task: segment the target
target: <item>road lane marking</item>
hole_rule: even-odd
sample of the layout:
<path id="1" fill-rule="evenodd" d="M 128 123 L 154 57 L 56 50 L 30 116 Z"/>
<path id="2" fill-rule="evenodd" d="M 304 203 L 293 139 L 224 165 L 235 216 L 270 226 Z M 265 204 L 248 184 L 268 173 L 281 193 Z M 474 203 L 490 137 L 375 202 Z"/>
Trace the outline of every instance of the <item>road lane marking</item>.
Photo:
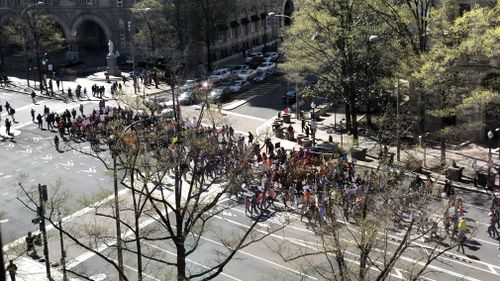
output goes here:
<path id="1" fill-rule="evenodd" d="M 316 251 L 320 250 L 316 248 L 302 243 L 289 240 L 287 236 L 286 238 L 275 234 L 270 234 L 271 237 L 276 238 L 280 240 L 287 241 L 289 241 L 293 244 L 305 247 L 306 248 L 312 249 Z M 238 222 L 223 218 L 224 217 L 217 216 L 213 216 L 215 217 L 233 224 L 235 224 L 239 226 L 248 228 L 249 226 Z M 359 262 L 351 259 L 345 258 L 343 258 L 347 261 L 355 263 L 359 265 Z M 347 251 L 344 252 L 347 253 L 355 257 L 359 258 L 359 254 L 358 256 L 357 254 Z M 433 281 L 437 281 L 432 279 L 422 276 L 419 278 Z M 265 231 L 258 229 L 255 230 L 264 234 L 268 234 Z M 377 271 L 379 271 L 378 268 L 370 267 L 369 268 L 369 269 Z M 395 273 L 390 273 L 390 275 L 399 278 L 398 275 L 394 274 Z M 407 271 L 393 267 L 393 269 L 397 269 L 403 272 L 407 272 Z M 380 262 L 374 261 L 376 262 L 380 264 L 382 263 Z M 473 281 L 477 281 L 475 280 L 470 280 Z M 401 279 L 404 280 L 404 278 Z M 481 280 L 476 280 L 479 281 Z"/>
<path id="2" fill-rule="evenodd" d="M 153 244 L 148 243 L 143 241 L 144 244 L 147 245 L 151 247 L 164 252 L 168 254 L 172 255 L 176 257 L 177 256 L 176 253 L 170 251 L 157 246 Z M 194 264 L 204 268 L 206 269 L 210 269 L 211 268 L 207 266 L 197 262 L 190 259 L 186 258 L 187 261 Z M 238 281 L 242 281 L 242 280 L 227 274 L 223 272 L 220 273 L 220 274 L 234 280 Z"/>
<path id="3" fill-rule="evenodd" d="M 459 264 L 473 269 L 483 271 L 492 274 L 496 275 L 500 275 L 492 268 L 496 268 L 500 269 L 500 267 L 484 262 L 480 261 L 473 260 L 466 258 L 470 262 L 475 262 L 484 265 L 492 270 L 489 271 L 486 269 L 471 265 L 464 262 L 453 259 L 447 258 L 442 256 L 438 258 Z M 423 244 L 415 242 L 411 243 L 420 247 L 425 250 L 426 249 L 432 249 L 432 248 Z M 296 241 L 299 240 L 302 246 L 306 246 L 308 243 L 308 241 L 304 241 L 299 239 L 295 239 L 291 238 Z M 302 229 L 299 227 L 294 227 L 298 230 L 304 232 L 315 233 L 307 229 Z M 270 219 L 266 221 L 277 223 L 275 224 L 281 224 L 275 219 Z M 444 254 L 461 257 L 452 253 L 449 251 Z M 387 241 L 392 244 L 399 245 L 399 243 L 394 242 L 390 240 Z M 241 210 L 234 208 L 235 211 L 242 212 Z M 373 248 L 379 251 L 384 251 L 381 249 Z M 356 228 L 352 230 L 357 231 Z M 344 240 L 348 242 L 345 238 Z M 393 235 L 389 235 L 390 237 Z M 338 221 L 341 222 L 343 221 Z"/>
<path id="4" fill-rule="evenodd" d="M 142 275 L 145 277 L 147 277 L 153 280 L 157 281 L 161 281 L 161 280 L 154 277 L 146 273 L 142 272 Z M 138 270 L 137 269 L 126 264 L 124 264 L 125 267 L 133 271 L 138 272 Z M 117 260 L 112 260 L 116 263 L 117 263 Z"/>

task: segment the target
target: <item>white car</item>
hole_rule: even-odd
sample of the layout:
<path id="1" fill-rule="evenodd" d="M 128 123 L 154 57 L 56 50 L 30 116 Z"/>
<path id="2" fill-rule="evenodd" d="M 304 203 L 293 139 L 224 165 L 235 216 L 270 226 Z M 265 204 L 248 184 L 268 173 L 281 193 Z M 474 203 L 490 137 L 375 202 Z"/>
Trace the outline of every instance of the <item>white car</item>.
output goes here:
<path id="1" fill-rule="evenodd" d="M 249 66 L 245 65 L 236 65 L 231 67 L 231 74 L 236 75 L 237 75 L 244 71 L 249 69 Z"/>
<path id="2" fill-rule="evenodd" d="M 266 52 L 264 55 L 263 59 L 268 62 L 275 62 L 277 61 L 279 57 L 279 53 L 275 52 Z"/>
<path id="3" fill-rule="evenodd" d="M 272 62 L 263 62 L 263 63 L 259 65 L 259 66 L 256 70 L 259 72 L 264 72 L 273 73 L 276 68 L 276 64 Z"/>
<path id="4" fill-rule="evenodd" d="M 235 80 L 229 85 L 229 89 L 231 93 L 237 93 L 242 92 L 250 88 L 250 82 L 249 82 L 246 80 Z"/>
<path id="5" fill-rule="evenodd" d="M 196 79 L 189 79 L 184 82 L 184 83 L 181 87 L 181 89 L 186 91 L 194 88 L 198 85 L 199 81 Z"/>
<path id="6" fill-rule="evenodd" d="M 243 71 L 242 71 L 238 74 L 237 75 L 239 79 L 246 80 L 250 80 L 254 78 L 257 73 L 257 71 L 253 69 L 248 69 Z"/>
<path id="7" fill-rule="evenodd" d="M 262 58 L 264 56 L 262 52 L 252 52 L 247 55 L 245 59 L 245 63 L 247 63 L 251 61 L 253 57 L 260 57 Z"/>
<path id="8" fill-rule="evenodd" d="M 209 77 L 209 81 L 214 83 L 222 81 L 227 79 L 231 77 L 231 71 L 227 68 L 222 68 L 220 69 L 216 69 Z"/>

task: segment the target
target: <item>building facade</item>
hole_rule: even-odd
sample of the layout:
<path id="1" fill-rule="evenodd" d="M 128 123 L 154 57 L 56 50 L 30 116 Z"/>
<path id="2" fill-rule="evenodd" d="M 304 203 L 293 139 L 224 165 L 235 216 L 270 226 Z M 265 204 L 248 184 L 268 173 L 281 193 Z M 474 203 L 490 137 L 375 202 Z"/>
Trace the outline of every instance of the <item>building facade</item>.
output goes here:
<path id="1" fill-rule="evenodd" d="M 36 9 L 52 18 L 59 26 L 68 44 L 66 55 L 67 60 L 79 60 L 84 54 L 101 54 L 107 51 L 108 41 L 113 41 L 115 48 L 123 56 L 128 56 L 131 52 L 131 32 L 129 27 L 132 15 L 129 9 L 137 2 L 133 0 L 43 0 L 44 5 L 36 5 L 37 0 L 0 0 L 0 24 L 4 23 L 7 18 L 17 18 L 28 9 Z M 261 44 L 278 36 L 278 30 L 286 21 L 281 17 L 269 17 L 267 13 L 272 12 L 279 15 L 284 14 L 290 15 L 293 10 L 292 0 L 238 0 L 238 18 L 228 18 L 227 24 L 218 26 L 217 39 L 213 47 L 213 57 L 217 59 L 226 57 L 245 49 Z"/>

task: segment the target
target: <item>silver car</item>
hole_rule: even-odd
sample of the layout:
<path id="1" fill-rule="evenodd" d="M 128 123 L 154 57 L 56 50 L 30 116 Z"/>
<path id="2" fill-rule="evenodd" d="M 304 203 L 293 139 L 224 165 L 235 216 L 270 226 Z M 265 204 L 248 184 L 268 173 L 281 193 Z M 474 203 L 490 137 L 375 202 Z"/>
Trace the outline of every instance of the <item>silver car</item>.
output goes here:
<path id="1" fill-rule="evenodd" d="M 244 80 L 235 80 L 237 81 L 233 81 L 229 86 L 229 88 L 231 93 L 237 93 L 242 92 L 250 88 L 250 84 L 248 81 Z"/>

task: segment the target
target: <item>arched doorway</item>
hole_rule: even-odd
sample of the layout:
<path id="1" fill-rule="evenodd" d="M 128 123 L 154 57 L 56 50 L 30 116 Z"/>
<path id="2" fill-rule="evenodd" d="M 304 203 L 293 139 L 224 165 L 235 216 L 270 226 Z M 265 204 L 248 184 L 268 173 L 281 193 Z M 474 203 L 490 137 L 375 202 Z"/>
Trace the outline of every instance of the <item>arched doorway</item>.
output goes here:
<path id="1" fill-rule="evenodd" d="M 292 22 L 290 18 L 288 17 L 291 17 L 294 10 L 294 6 L 292 1 L 291 0 L 287 0 L 285 3 L 283 11 L 283 14 L 287 16 L 287 17 L 284 18 L 284 25 L 287 26 L 291 25 Z"/>
<path id="2" fill-rule="evenodd" d="M 89 20 L 82 22 L 76 31 L 75 38 L 78 45 L 78 50 L 84 54 L 105 54 L 107 49 L 107 38 L 105 33 L 101 26 L 97 23 L 93 21 Z"/>

